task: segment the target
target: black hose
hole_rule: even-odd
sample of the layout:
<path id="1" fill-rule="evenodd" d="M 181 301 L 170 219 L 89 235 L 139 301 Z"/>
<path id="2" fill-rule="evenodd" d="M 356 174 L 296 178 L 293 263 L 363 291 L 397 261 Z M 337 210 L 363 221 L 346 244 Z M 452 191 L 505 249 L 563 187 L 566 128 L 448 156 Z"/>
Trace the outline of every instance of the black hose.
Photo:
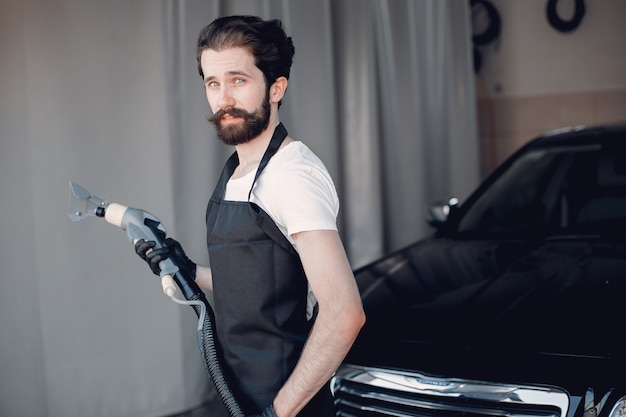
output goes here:
<path id="1" fill-rule="evenodd" d="M 204 294 L 195 281 L 195 280 L 185 274 L 179 269 L 172 277 L 182 292 L 186 300 L 193 302 L 191 305 L 202 324 L 197 333 L 198 342 L 204 364 L 210 378 L 216 390 L 219 397 L 223 403 L 231 417 L 246 417 L 236 400 L 233 392 L 223 372 L 220 361 L 220 353 L 214 337 L 215 327 L 215 316 L 212 308 L 206 299 Z"/>
<path id="2" fill-rule="evenodd" d="M 202 328 L 198 330 L 198 342 L 204 363 L 210 378 L 213 383 L 218 394 L 231 417 L 245 417 L 245 415 L 236 401 L 233 393 L 224 375 L 219 359 L 219 354 L 214 337 L 214 327 L 215 319 L 214 312 L 205 297 L 197 297 L 206 307 Z M 201 307 L 193 304 L 193 308 L 199 318 L 201 315 Z"/>

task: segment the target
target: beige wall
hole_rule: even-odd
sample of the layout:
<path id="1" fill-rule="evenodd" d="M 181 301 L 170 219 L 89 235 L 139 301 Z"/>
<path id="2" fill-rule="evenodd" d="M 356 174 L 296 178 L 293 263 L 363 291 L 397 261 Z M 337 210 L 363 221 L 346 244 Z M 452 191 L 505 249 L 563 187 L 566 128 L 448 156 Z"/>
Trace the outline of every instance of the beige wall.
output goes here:
<path id="1" fill-rule="evenodd" d="M 626 3 L 622 0 L 598 0 L 586 3 L 586 13 L 579 27 L 571 33 L 560 33 L 549 25 L 545 16 L 546 1 L 542 0 L 526 0 L 522 2 L 506 0 L 490 0 L 501 16 L 502 28 L 500 37 L 490 44 L 479 47 L 484 63 L 476 78 L 480 136 L 482 143 L 482 174 L 487 174 L 515 150 L 532 138 L 548 130 L 574 125 L 590 125 L 626 121 L 626 27 L 622 24 L 626 13 Z M 560 16 L 565 19 L 573 14 L 573 2 L 559 2 Z"/>
<path id="2" fill-rule="evenodd" d="M 483 171 L 489 171 L 529 140 L 547 131 L 567 126 L 590 125 L 626 121 L 626 89 L 604 91 L 570 92 L 531 96 L 511 97 L 490 97 L 484 95 L 478 98 L 479 124 L 479 132 L 483 147 L 483 155 L 485 162 Z"/>

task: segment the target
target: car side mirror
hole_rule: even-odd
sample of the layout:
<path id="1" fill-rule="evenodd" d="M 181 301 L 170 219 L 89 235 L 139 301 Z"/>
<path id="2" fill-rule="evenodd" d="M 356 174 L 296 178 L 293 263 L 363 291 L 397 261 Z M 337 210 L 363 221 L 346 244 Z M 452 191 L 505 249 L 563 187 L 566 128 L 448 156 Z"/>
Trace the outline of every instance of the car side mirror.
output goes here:
<path id="1" fill-rule="evenodd" d="M 438 201 L 434 202 L 427 206 L 425 216 L 427 223 L 433 227 L 438 228 L 445 224 L 449 217 L 451 212 L 457 208 L 459 204 L 459 200 L 456 198 L 451 198 L 447 201 Z"/>

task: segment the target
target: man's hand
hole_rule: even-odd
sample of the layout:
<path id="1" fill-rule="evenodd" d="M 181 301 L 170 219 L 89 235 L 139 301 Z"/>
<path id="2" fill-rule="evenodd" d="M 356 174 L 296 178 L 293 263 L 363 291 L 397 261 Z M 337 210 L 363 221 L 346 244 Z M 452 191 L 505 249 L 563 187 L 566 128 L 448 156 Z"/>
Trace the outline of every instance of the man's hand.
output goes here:
<path id="1" fill-rule="evenodd" d="M 196 278 L 196 264 L 187 257 L 180 243 L 172 238 L 166 238 L 163 243 L 163 247 L 158 249 L 154 249 L 156 244 L 154 241 L 138 240 L 135 244 L 135 251 L 143 260 L 147 262 L 150 268 L 155 275 L 160 275 L 161 271 L 159 264 L 162 260 L 169 258 L 177 265 L 181 272 L 186 273 L 194 279 Z"/>

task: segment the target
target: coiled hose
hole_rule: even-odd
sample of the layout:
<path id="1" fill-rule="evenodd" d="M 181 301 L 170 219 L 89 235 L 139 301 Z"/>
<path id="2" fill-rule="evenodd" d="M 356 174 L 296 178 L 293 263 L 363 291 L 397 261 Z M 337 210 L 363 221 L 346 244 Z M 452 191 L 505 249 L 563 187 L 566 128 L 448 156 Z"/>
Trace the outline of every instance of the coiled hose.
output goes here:
<path id="1" fill-rule="evenodd" d="M 204 364 L 210 379 L 215 387 L 218 395 L 231 417 L 246 417 L 236 400 L 232 390 L 223 372 L 220 362 L 220 353 L 216 344 L 214 335 L 215 323 L 215 316 L 212 308 L 203 293 L 192 280 L 190 281 L 179 271 L 174 274 L 174 279 L 179 285 L 185 298 L 184 300 L 176 297 L 173 288 L 174 282 L 164 278 L 164 291 L 172 300 L 179 304 L 188 305 L 192 307 L 198 317 L 197 337 L 199 346 Z M 187 282 L 187 286 L 181 284 Z"/>
<path id="2" fill-rule="evenodd" d="M 214 337 L 214 326 L 215 320 L 214 313 L 207 300 L 204 297 L 199 301 L 204 305 L 200 306 L 196 304 L 191 305 L 198 316 L 201 323 L 201 328 L 199 328 L 197 333 L 199 345 L 204 363 L 210 378 L 213 383 L 218 394 L 225 406 L 231 417 L 246 417 L 236 401 L 233 393 L 224 375 L 219 362 L 219 357 Z M 204 307 L 204 315 L 202 310 Z"/>

